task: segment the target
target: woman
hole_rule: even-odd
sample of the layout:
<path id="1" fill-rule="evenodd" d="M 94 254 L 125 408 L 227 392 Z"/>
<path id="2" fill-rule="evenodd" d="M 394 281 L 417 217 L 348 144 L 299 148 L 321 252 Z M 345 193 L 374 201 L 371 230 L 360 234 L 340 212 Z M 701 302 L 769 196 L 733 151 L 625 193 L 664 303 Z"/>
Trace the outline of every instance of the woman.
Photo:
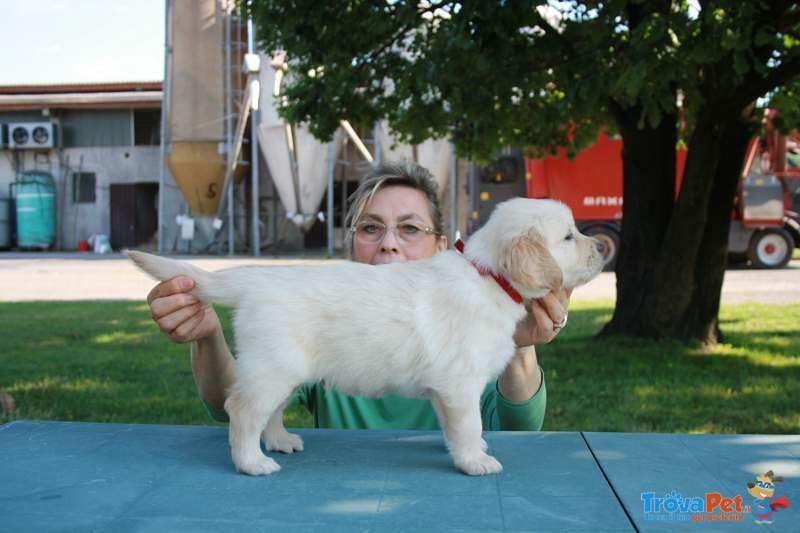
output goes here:
<path id="1" fill-rule="evenodd" d="M 425 168 L 411 164 L 387 164 L 374 169 L 366 176 L 353 194 L 346 222 L 349 229 L 345 242 L 352 260 L 373 265 L 429 258 L 448 247 L 443 230 L 442 214 L 438 203 L 436 182 Z M 499 379 L 488 384 L 480 399 L 484 430 L 539 430 L 543 424 L 546 402 L 546 392 L 534 345 L 549 342 L 558 332 L 557 324 L 566 316 L 569 292 L 562 290 L 531 303 L 526 316 L 518 325 L 513 338 L 517 346 L 515 356 Z M 147 295 L 152 315 L 163 332 L 176 342 L 191 342 L 191 365 L 199 393 L 213 418 L 220 421 L 228 420 L 224 410 L 225 392 L 233 381 L 235 361 L 223 335 L 218 317 L 211 306 L 201 304 L 189 292 L 193 286 L 192 279 L 180 276 L 159 284 Z M 437 429 L 438 423 L 434 410 L 427 400 L 396 397 L 368 398 L 350 396 L 326 389 L 322 383 L 303 386 L 295 398 L 312 412 L 317 427 L 379 429 Z"/>

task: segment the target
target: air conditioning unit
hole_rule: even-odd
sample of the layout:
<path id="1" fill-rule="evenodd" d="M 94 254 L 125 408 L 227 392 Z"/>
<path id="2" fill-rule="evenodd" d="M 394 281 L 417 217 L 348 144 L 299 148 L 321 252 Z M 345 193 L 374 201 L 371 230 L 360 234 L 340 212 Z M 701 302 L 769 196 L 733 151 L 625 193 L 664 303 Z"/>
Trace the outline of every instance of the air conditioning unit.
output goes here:
<path id="1" fill-rule="evenodd" d="M 46 149 L 55 147 L 55 125 L 51 122 L 30 122 L 26 123 L 8 123 L 8 148 L 13 149 Z"/>

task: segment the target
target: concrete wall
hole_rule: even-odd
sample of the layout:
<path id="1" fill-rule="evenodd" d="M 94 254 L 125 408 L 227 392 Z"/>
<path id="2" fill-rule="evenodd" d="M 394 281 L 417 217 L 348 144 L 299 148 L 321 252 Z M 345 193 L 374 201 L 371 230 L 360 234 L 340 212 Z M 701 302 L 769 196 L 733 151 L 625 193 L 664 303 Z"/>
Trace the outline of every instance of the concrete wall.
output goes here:
<path id="1" fill-rule="evenodd" d="M 120 147 L 87 147 L 45 151 L 20 151 L 0 150 L 0 198 L 8 198 L 9 184 L 15 181 L 15 167 L 21 172 L 33 170 L 48 172 L 57 180 L 57 248 L 63 250 L 75 250 L 78 240 L 86 240 L 91 234 L 111 234 L 110 184 L 143 182 L 158 183 L 160 170 L 159 160 L 160 150 L 158 146 L 124 146 Z M 207 248 L 214 235 L 210 217 L 195 218 L 195 239 L 188 241 L 180 238 L 180 228 L 176 222 L 176 215 L 189 213 L 188 207 L 167 169 L 165 188 L 164 244 L 166 253 L 215 253 L 216 249 Z M 283 205 L 277 204 L 277 229 L 272 224 L 273 202 L 269 199 L 276 193 L 263 160 L 261 164 L 261 236 L 265 254 L 274 254 L 276 237 L 280 243 L 276 248 L 281 252 L 294 252 L 304 249 L 303 234 L 285 218 Z M 91 172 L 96 174 L 95 203 L 73 203 L 73 174 L 77 172 Z M 469 206 L 467 190 L 467 164 L 459 163 L 458 228 L 465 235 Z M 245 197 L 241 187 L 237 187 L 237 253 L 251 253 L 240 245 L 246 242 L 249 248 L 248 220 L 244 220 Z M 340 188 L 340 179 L 358 180 L 369 166 L 353 161 L 350 166 L 337 168 L 335 187 Z M 440 202 L 444 211 L 445 227 L 449 222 L 449 182 L 440 192 Z M 340 249 L 342 242 L 342 233 L 337 216 L 336 247 Z M 226 244 L 222 249 L 223 254 L 227 252 Z M 326 211 L 324 203 L 319 209 Z"/>
<path id="2" fill-rule="evenodd" d="M 160 151 L 158 146 L 128 147 L 103 147 L 73 148 L 45 151 L 0 151 L 0 199 L 9 196 L 9 184 L 15 181 L 16 172 L 36 170 L 48 172 L 55 178 L 57 186 L 57 249 L 74 250 L 79 240 L 84 240 L 93 234 L 110 234 L 110 184 L 142 182 L 158 183 L 160 168 L 159 161 Z M 187 208 L 179 191 L 168 174 L 166 184 L 165 220 L 166 242 L 171 249 L 173 241 L 177 244 L 177 251 L 186 251 L 189 243 L 176 238 L 179 228 L 174 221 L 177 214 L 186 212 Z M 72 176 L 76 172 L 91 172 L 96 174 L 95 203 L 73 203 Z"/>

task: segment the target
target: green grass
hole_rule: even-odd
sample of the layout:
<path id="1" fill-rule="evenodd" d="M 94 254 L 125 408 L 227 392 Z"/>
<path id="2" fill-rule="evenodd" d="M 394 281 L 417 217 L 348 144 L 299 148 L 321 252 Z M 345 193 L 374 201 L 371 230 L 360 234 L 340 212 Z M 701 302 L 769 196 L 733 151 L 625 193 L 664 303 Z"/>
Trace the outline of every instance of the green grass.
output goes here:
<path id="1" fill-rule="evenodd" d="M 618 338 L 598 340 L 593 336 L 611 316 L 612 304 L 608 302 L 576 302 L 571 308 L 569 325 L 554 343 L 539 348 L 540 363 L 545 370 L 548 392 L 548 409 L 544 430 L 641 431 L 721 433 L 800 433 L 800 306 L 744 305 L 722 307 L 721 317 L 726 343 L 707 350 L 698 345 Z M 35 419 L 190 424 L 212 424 L 197 396 L 189 365 L 188 346 L 171 344 L 158 331 L 143 303 L 131 302 L 0 303 L 0 388 L 14 395 L 19 409 L 10 416 L 0 416 L 0 424 L 15 419 Z M 299 408 L 289 411 L 289 426 L 310 426 L 311 417 Z M 229 335 L 229 312 L 221 311 Z"/>
<path id="2" fill-rule="evenodd" d="M 540 364 L 545 370 L 548 389 L 548 408 L 545 429 L 571 430 L 709 433 L 775 433 L 794 434 L 800 431 L 800 314 L 800 306 L 748 304 L 722 307 L 720 318 L 725 342 L 709 349 L 698 344 L 619 338 L 598 340 L 592 337 L 611 316 L 611 304 L 575 302 L 570 308 L 570 324 L 554 343 L 539 349 Z"/>

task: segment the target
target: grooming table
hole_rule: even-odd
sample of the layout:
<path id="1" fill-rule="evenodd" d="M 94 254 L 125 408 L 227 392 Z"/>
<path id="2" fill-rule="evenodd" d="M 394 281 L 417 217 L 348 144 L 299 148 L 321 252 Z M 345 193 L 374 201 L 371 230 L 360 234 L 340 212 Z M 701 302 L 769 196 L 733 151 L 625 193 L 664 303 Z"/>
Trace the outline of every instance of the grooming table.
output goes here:
<path id="1" fill-rule="evenodd" d="M 0 531 L 306 531 L 321 530 L 605 531 L 662 530 L 675 527 L 720 531 L 754 530 L 756 526 L 749 512 L 742 521 L 707 523 L 648 521 L 643 510 L 642 493 L 653 492 L 660 497 L 675 490 L 691 497 L 717 491 L 726 497 L 741 494 L 743 503 L 751 503 L 745 484 L 770 469 L 786 480 L 776 488 L 775 497 L 785 496 L 792 506 L 775 514 L 775 524 L 758 526 L 764 531 L 798 531 L 800 524 L 800 436 L 731 436 L 558 432 L 485 432 L 492 453 L 504 464 L 504 472 L 495 476 L 469 477 L 455 470 L 439 432 L 298 429 L 305 441 L 305 451 L 294 455 L 271 454 L 283 468 L 269 477 L 252 477 L 236 473 L 230 458 L 226 427 L 16 421 L 0 427 Z"/>

